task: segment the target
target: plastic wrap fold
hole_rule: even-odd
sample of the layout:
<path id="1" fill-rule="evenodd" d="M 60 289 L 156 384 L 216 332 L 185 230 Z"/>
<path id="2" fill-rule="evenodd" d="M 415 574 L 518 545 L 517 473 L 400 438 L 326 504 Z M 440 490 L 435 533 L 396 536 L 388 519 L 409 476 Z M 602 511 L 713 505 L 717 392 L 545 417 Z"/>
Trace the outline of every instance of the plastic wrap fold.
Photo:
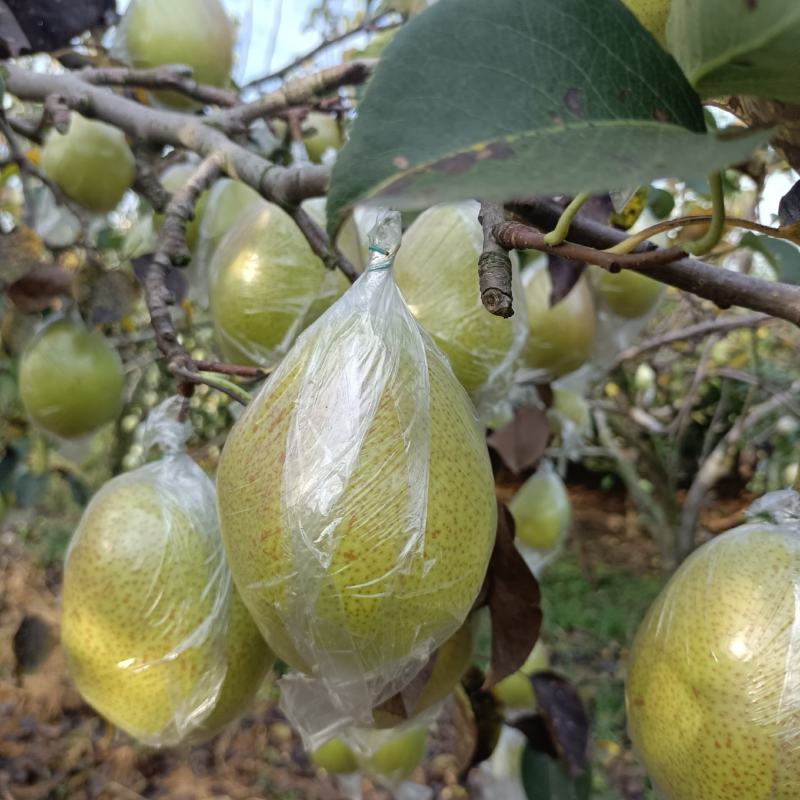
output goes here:
<path id="1" fill-rule="evenodd" d="M 649 610 L 636 637 L 628 673 L 627 706 L 630 735 L 661 797 L 671 800 L 729 800 L 734 797 L 763 800 L 789 800 L 800 796 L 800 496 L 792 490 L 768 494 L 751 508 L 749 523 L 720 535 L 703 545 L 682 564 Z"/>
<path id="2" fill-rule="evenodd" d="M 303 334 L 231 431 L 220 462 L 218 477 L 221 528 L 236 584 L 268 643 L 295 670 L 282 679 L 282 704 L 312 750 L 348 724 L 371 725 L 373 708 L 406 685 L 436 649 L 462 625 L 481 587 L 494 541 L 497 514 L 488 451 L 471 404 L 440 351 L 410 313 L 394 282 L 390 264 L 399 240 L 399 215 L 390 213 L 375 228 L 371 246 L 377 250 L 368 270 L 328 312 Z"/>
<path id="3" fill-rule="evenodd" d="M 171 745 L 187 737 L 208 735 L 239 713 L 254 696 L 273 659 L 235 591 L 219 536 L 214 484 L 183 450 L 188 426 L 175 420 L 180 398 L 172 398 L 156 409 L 147 421 L 143 445 L 148 448 L 157 443 L 164 454 L 161 459 L 110 480 L 91 500 L 70 543 L 64 571 L 62 637 L 71 675 L 83 697 L 105 717 L 137 739 L 152 746 Z"/>

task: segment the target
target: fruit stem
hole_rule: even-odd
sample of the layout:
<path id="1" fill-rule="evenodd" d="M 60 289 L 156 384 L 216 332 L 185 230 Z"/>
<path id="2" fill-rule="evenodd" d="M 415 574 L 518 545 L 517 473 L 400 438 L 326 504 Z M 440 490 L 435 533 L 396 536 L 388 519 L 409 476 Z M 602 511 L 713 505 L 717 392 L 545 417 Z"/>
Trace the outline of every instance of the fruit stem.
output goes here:
<path id="1" fill-rule="evenodd" d="M 725 224 L 725 207 L 722 176 L 722 172 L 716 171 L 709 176 L 712 199 L 712 215 L 709 227 L 705 235 L 698 239 L 683 244 L 683 248 L 689 255 L 702 256 L 711 251 L 719 242 L 723 235 Z"/>
<path id="2" fill-rule="evenodd" d="M 220 376 L 216 373 L 206 372 L 201 371 L 196 374 L 202 378 L 210 387 L 222 390 L 226 390 L 227 393 L 246 405 L 252 400 L 252 395 L 237 384 Z"/>
<path id="3" fill-rule="evenodd" d="M 544 235 L 544 243 L 550 246 L 555 246 L 561 244 L 566 239 L 571 223 L 581 208 L 586 202 L 590 196 L 588 192 L 582 192 L 577 195 L 574 198 L 564 210 L 553 230 Z"/>

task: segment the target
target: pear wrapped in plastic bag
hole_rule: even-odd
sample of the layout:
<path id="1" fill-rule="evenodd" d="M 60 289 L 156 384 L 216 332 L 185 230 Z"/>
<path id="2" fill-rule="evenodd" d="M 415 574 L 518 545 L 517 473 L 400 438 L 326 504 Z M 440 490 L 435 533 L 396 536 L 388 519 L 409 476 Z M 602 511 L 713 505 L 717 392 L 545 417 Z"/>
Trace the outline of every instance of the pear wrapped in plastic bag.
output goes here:
<path id="1" fill-rule="evenodd" d="M 750 508 L 750 522 L 718 536 L 703 545 L 682 564 L 650 608 L 638 632 L 629 663 L 626 700 L 630 736 L 661 797 L 671 800 L 729 800 L 734 797 L 785 800 L 800 797 L 800 530 L 800 494 L 789 490 L 767 494 Z"/>
<path id="2" fill-rule="evenodd" d="M 275 653 L 297 671 L 281 680 L 283 706 L 310 746 L 319 746 L 327 737 L 313 738 L 327 726 L 372 723 L 372 708 L 406 685 L 434 651 L 462 625 L 483 583 L 495 537 L 496 501 L 488 452 L 471 403 L 439 350 L 410 313 L 394 281 L 390 266 L 400 238 L 399 214 L 387 214 L 372 231 L 372 263 L 351 289 L 302 335 L 229 434 L 218 472 L 220 522 L 233 576 L 244 601 Z"/>
<path id="3" fill-rule="evenodd" d="M 210 735 L 242 712 L 253 699 L 274 659 L 234 588 L 219 534 L 214 484 L 183 450 L 188 427 L 175 420 L 180 398 L 169 399 L 150 414 L 144 436 L 144 445 L 160 444 L 163 458 L 110 480 L 90 502 L 70 543 L 64 571 L 62 634 L 69 670 L 81 694 L 97 711 L 133 737 L 149 745 L 161 746 Z"/>

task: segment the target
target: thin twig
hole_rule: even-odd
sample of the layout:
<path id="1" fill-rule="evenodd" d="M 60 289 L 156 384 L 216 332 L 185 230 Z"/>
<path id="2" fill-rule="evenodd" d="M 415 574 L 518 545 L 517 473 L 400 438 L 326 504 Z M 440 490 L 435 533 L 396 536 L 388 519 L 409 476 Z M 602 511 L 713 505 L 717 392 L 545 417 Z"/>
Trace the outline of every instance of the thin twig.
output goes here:
<path id="1" fill-rule="evenodd" d="M 268 373 L 260 368 L 242 365 L 231 364 L 214 360 L 195 360 L 194 364 L 198 370 L 206 372 L 213 372 L 257 380 L 267 377 Z"/>
<path id="2" fill-rule="evenodd" d="M 16 135 L 9 123 L 4 111 L 0 108 L 0 130 L 6 140 L 12 160 L 16 163 L 19 170 L 23 194 L 23 222 L 30 227 L 35 224 L 35 210 L 30 182 L 30 163 L 23 152 Z"/>
<path id="3" fill-rule="evenodd" d="M 499 244 L 494 235 L 494 228 L 503 223 L 505 216 L 502 206 L 495 202 L 481 201 L 479 220 L 483 229 L 483 249 L 478 262 L 478 273 L 481 299 L 486 309 L 492 314 L 506 318 L 513 316 L 512 265 L 508 250 Z"/>
<path id="4" fill-rule="evenodd" d="M 205 104 L 229 107 L 240 104 L 239 97 L 235 92 L 222 88 L 200 84 L 192 78 L 192 68 L 178 64 L 176 65 L 161 65 L 153 68 L 139 69 L 124 67 L 86 67 L 74 73 L 86 82 L 99 86 L 117 86 L 134 87 L 155 90 L 170 90 L 181 94 Z"/>
<path id="5" fill-rule="evenodd" d="M 645 341 L 638 345 L 630 347 L 619 352 L 610 368 L 614 369 L 626 361 L 638 358 L 647 353 L 680 341 L 686 341 L 707 336 L 716 333 L 723 333 L 742 328 L 753 328 L 772 323 L 775 319 L 765 315 L 760 314 L 745 316 L 723 316 L 717 319 L 699 323 L 679 330 L 671 331 L 663 335 Z"/>
<path id="6" fill-rule="evenodd" d="M 350 261 L 334 243 L 333 247 L 327 234 L 300 205 L 287 207 L 287 212 L 291 215 L 298 227 L 304 235 L 314 253 L 320 258 L 328 269 L 340 269 L 350 282 L 354 283 L 359 276 L 358 272 Z"/>
<path id="7" fill-rule="evenodd" d="M 384 25 L 378 25 L 379 21 L 394 12 L 388 12 L 370 20 L 366 20 L 359 25 L 337 36 L 325 40 L 310 50 L 279 69 L 254 79 L 245 84 L 243 88 L 248 89 L 270 81 L 280 79 L 290 72 L 313 59 L 325 50 L 359 33 L 366 32 L 379 33 L 396 28 L 403 24 L 403 20 L 393 23 L 388 23 Z"/>

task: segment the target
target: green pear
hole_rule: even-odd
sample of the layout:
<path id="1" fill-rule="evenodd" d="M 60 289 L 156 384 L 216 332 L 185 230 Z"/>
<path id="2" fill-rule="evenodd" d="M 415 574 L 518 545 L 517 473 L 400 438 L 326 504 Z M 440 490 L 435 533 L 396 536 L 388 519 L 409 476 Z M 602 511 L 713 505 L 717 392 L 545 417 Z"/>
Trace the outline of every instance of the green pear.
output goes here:
<path id="1" fill-rule="evenodd" d="M 123 132 L 103 122 L 87 119 L 73 111 L 68 131 L 62 134 L 53 128 L 47 137 L 42 150 L 42 169 L 74 202 L 95 213 L 107 213 L 116 207 L 133 182 L 135 174 L 135 160 Z"/>
<path id="2" fill-rule="evenodd" d="M 579 431 L 588 431 L 591 427 L 591 415 L 588 403 L 581 395 L 570 389 L 559 387 L 553 387 L 553 401 L 550 411 L 549 417 L 553 423 L 554 429 L 558 432 L 562 432 L 563 424 L 567 423 Z"/>
<path id="3" fill-rule="evenodd" d="M 272 649 L 290 666 L 334 682 L 338 676 L 391 675 L 414 654 L 422 656 L 449 637 L 465 619 L 483 583 L 496 532 L 496 503 L 489 454 L 469 400 L 442 356 L 407 311 L 389 272 L 367 272 L 318 324 L 307 330 L 231 430 L 220 461 L 218 476 L 220 522 L 232 572 L 244 600 Z"/>
<path id="4" fill-rule="evenodd" d="M 666 28 L 671 6 L 671 0 L 622 0 L 625 4 L 638 19 L 643 26 L 657 39 L 662 46 L 666 47 Z"/>
<path id="5" fill-rule="evenodd" d="M 522 667 L 516 672 L 500 681 L 491 690 L 493 694 L 506 708 L 517 709 L 534 708 L 537 704 L 537 698 L 530 678 L 533 674 L 547 670 L 549 666 L 549 652 L 542 641 L 538 640 Z"/>
<path id="6" fill-rule="evenodd" d="M 35 423 L 45 430 L 64 438 L 76 438 L 89 433 L 116 418 L 122 409 L 124 380 L 123 368 L 119 356 L 100 333 L 87 330 L 83 325 L 64 319 L 51 324 L 39 333 L 27 346 L 21 357 L 19 371 L 19 391 L 24 407 Z"/>
<path id="7" fill-rule="evenodd" d="M 343 138 L 340 125 L 336 116 L 316 111 L 310 111 L 302 123 L 303 139 L 311 162 L 321 163 L 324 154 L 330 149 L 339 150 L 343 144 Z"/>
<path id="8" fill-rule="evenodd" d="M 595 288 L 604 306 L 614 314 L 625 319 L 635 319 L 644 316 L 654 308 L 664 294 L 665 286 L 654 280 L 631 270 L 623 270 L 615 275 L 598 267 L 594 273 L 594 282 Z"/>
<path id="9" fill-rule="evenodd" d="M 102 715 L 134 737 L 148 744 L 169 745 L 184 739 L 209 736 L 244 710 L 259 688 L 274 659 L 232 585 L 215 522 L 213 484 L 187 456 L 168 458 L 109 481 L 87 507 L 69 550 L 64 571 L 62 637 L 70 672 L 80 693 Z"/>
<path id="10" fill-rule="evenodd" d="M 409 730 L 401 732 L 378 747 L 374 753 L 366 759 L 364 765 L 367 770 L 391 781 L 401 781 L 408 778 L 424 759 L 427 747 L 428 735 L 426 727 L 415 727 Z"/>
<path id="11" fill-rule="evenodd" d="M 341 738 L 334 738 L 310 754 L 311 762 L 332 774 L 346 774 L 358 771 L 358 763 L 352 750 Z"/>
<path id="12" fill-rule="evenodd" d="M 193 79 L 201 84 L 223 87 L 229 84 L 235 41 L 235 31 L 220 0 L 132 0 L 121 25 L 122 42 L 127 62 L 137 68 L 153 68 L 162 65 L 185 65 L 191 68 Z M 157 91 L 152 95 L 160 104 L 184 110 L 196 107 L 197 103 L 184 95 L 170 91 Z"/>
<path id="13" fill-rule="evenodd" d="M 166 190 L 172 194 L 184 187 L 196 170 L 196 166 L 185 162 L 169 166 L 160 177 L 161 182 Z M 196 201 L 193 218 L 186 224 L 186 240 L 189 250 L 194 252 L 197 242 L 201 218 L 203 217 L 205 205 L 207 201 L 208 191 L 203 191 Z M 164 217 L 163 213 L 154 213 L 153 218 L 154 229 L 157 233 L 163 225 Z"/>
<path id="14" fill-rule="evenodd" d="M 564 537 L 569 527 L 571 514 L 571 506 L 567 492 L 562 479 L 549 463 L 545 463 L 520 487 L 509 504 L 509 509 L 514 519 L 517 539 L 527 545 L 541 551 L 551 551 Z"/>
<path id="15" fill-rule="evenodd" d="M 596 318 L 591 292 L 583 275 L 569 293 L 554 305 L 549 305 L 552 286 L 550 276 L 545 264 L 540 261 L 523 271 L 524 294 L 528 312 L 529 336 L 523 354 L 524 365 L 550 379 L 560 377 L 579 368 L 590 358 L 595 344 Z"/>
<path id="16" fill-rule="evenodd" d="M 800 719 L 793 680 L 800 666 L 796 637 L 798 575 L 800 571 L 800 541 L 794 528 L 755 522 L 719 536 L 702 546 L 679 568 L 649 610 L 637 634 L 629 662 L 626 700 L 630 735 L 658 790 L 671 800 L 728 800 L 734 796 L 754 800 L 787 800 L 800 796 L 800 756 L 797 749 L 797 732 Z"/>
<path id="17" fill-rule="evenodd" d="M 209 295 L 212 319 L 224 356 L 231 361 L 270 368 L 284 355 L 299 334 L 328 308 L 350 286 L 341 271 L 329 271 L 313 252 L 303 234 L 288 214 L 275 204 L 266 203 L 253 206 L 217 247 L 211 262 Z"/>
<path id="18" fill-rule="evenodd" d="M 483 232 L 478 220 L 479 206 L 475 202 L 435 206 L 421 213 L 405 234 L 394 265 L 398 285 L 412 312 L 446 355 L 458 379 L 473 398 L 496 382 L 499 393 L 506 394 L 513 375 L 513 366 L 523 347 L 527 334 L 523 302 L 517 302 L 515 317 L 506 319 L 490 314 L 482 304 L 478 280 L 478 260 L 483 249 Z"/>

